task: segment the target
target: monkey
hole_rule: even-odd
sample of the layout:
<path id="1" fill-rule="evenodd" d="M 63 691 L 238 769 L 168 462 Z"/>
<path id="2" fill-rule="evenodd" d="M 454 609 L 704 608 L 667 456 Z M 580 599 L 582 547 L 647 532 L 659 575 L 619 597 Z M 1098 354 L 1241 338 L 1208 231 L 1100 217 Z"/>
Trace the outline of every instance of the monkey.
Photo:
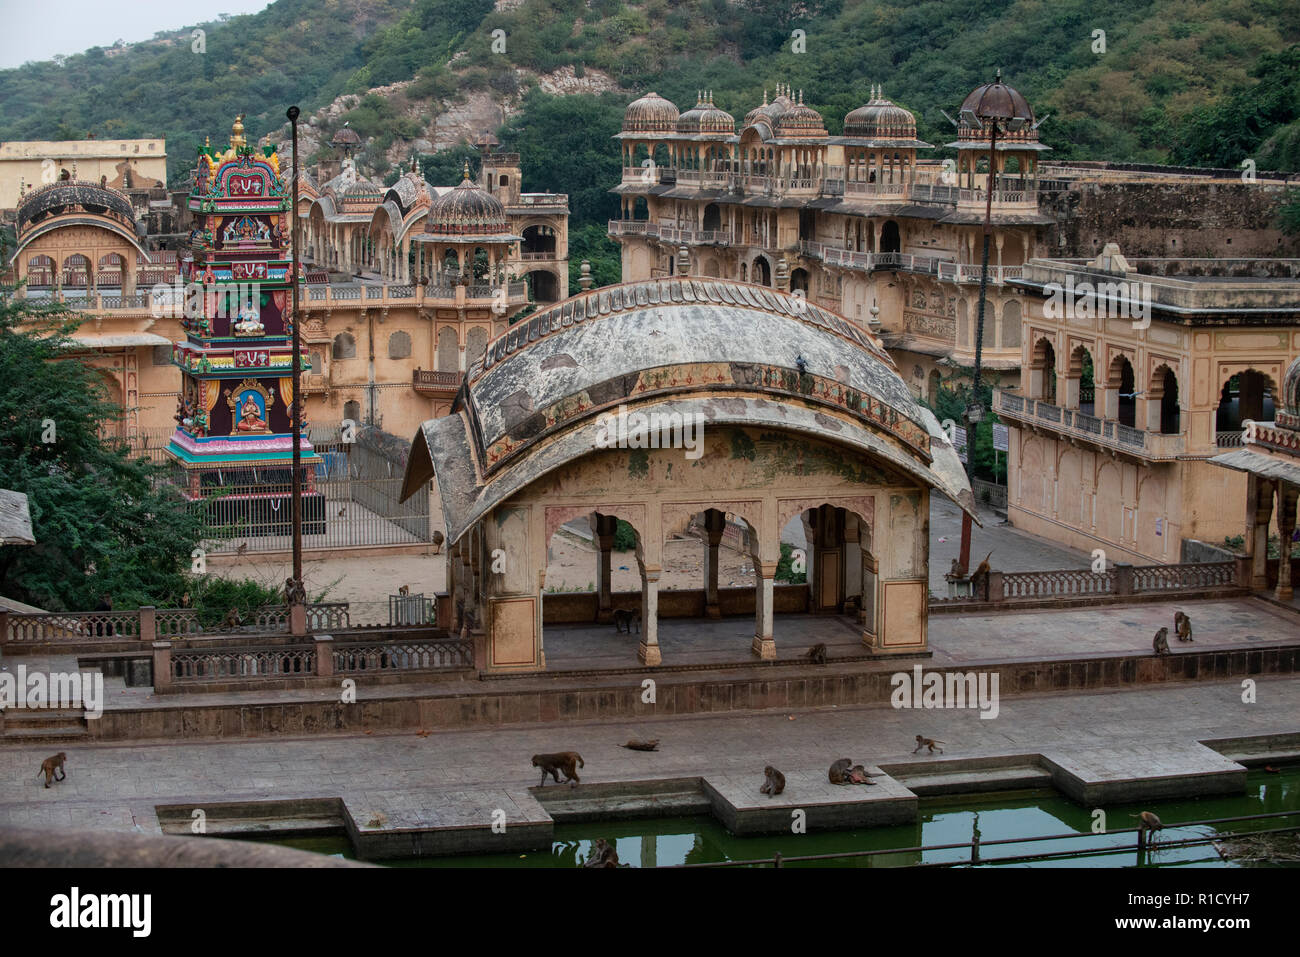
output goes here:
<path id="1" fill-rule="evenodd" d="M 574 788 L 580 781 L 575 767 L 585 767 L 583 760 L 577 752 L 568 751 L 555 753 L 533 755 L 531 764 L 542 769 L 542 774 L 540 786 L 544 786 L 548 775 L 551 775 L 556 783 L 562 783 L 559 776 L 560 771 L 564 772 L 566 781 Z"/>
<path id="2" fill-rule="evenodd" d="M 826 664 L 827 660 L 827 647 L 825 643 L 819 643 L 808 649 L 804 656 L 807 659 L 812 663 L 822 665 Z"/>
<path id="3" fill-rule="evenodd" d="M 45 774 L 45 788 L 49 788 L 52 781 L 63 781 L 66 777 L 64 766 L 67 757 L 65 752 L 60 752 L 55 755 L 47 758 L 42 762 L 38 776 Z"/>
<path id="4" fill-rule="evenodd" d="M 770 796 L 775 796 L 779 795 L 783 792 L 786 782 L 785 776 L 777 769 L 769 765 L 765 767 L 764 771 L 765 777 L 765 782 L 760 788 L 760 793 L 768 794 Z"/>
<path id="5" fill-rule="evenodd" d="M 1168 643 L 1168 627 L 1162 627 L 1155 635 L 1153 641 L 1153 648 L 1154 652 L 1157 656 L 1170 654 L 1170 649 Z"/>
<path id="6" fill-rule="evenodd" d="M 632 632 L 632 624 L 635 623 L 637 628 L 637 632 L 640 633 L 641 614 L 639 610 L 634 611 L 628 610 L 617 609 L 613 611 L 613 616 L 616 627 L 616 632 L 621 633 L 625 631 L 630 635 Z"/>
<path id="7" fill-rule="evenodd" d="M 227 629 L 232 629 L 238 627 L 242 624 L 242 618 L 237 607 L 232 607 L 227 613 L 223 621 L 223 627 Z"/>
<path id="8" fill-rule="evenodd" d="M 410 592 L 410 585 L 404 585 L 398 588 L 398 595 L 405 597 L 409 596 Z"/>
<path id="9" fill-rule="evenodd" d="M 834 762 L 830 767 L 828 774 L 829 781 L 833 784 L 840 785 L 849 783 L 848 778 L 848 773 L 852 764 L 851 759 L 843 758 Z"/>
<path id="10" fill-rule="evenodd" d="M 972 585 L 979 590 L 985 601 L 989 599 L 988 589 L 989 577 L 991 567 L 989 561 L 992 553 L 992 549 L 986 557 L 977 567 L 975 571 L 971 576 Z"/>
<path id="11" fill-rule="evenodd" d="M 936 746 L 947 743 L 922 736 L 919 733 L 915 738 L 917 743 L 916 747 L 912 753 L 915 754 L 923 747 L 928 747 L 928 753 L 934 753 Z M 940 754 L 944 753 L 940 746 L 939 751 Z"/>
<path id="12" fill-rule="evenodd" d="M 189 592 L 187 591 L 180 597 L 180 608 L 189 608 L 191 604 L 191 598 Z"/>
<path id="13" fill-rule="evenodd" d="M 1147 831 L 1157 831 L 1163 829 L 1163 823 L 1159 817 L 1154 812 L 1144 811 L 1137 815 L 1130 815 L 1140 822 L 1138 828 L 1140 839 Z"/>
<path id="14" fill-rule="evenodd" d="M 864 765 L 855 765 L 848 771 L 849 783 L 876 786 L 876 781 L 870 779 L 875 776 L 865 770 Z"/>
<path id="15" fill-rule="evenodd" d="M 625 866 L 620 864 L 616 848 L 603 838 L 597 838 L 593 843 L 590 858 L 581 866 L 589 868 L 615 868 Z"/>
<path id="16" fill-rule="evenodd" d="M 238 546 L 236 550 L 237 554 L 241 556 L 245 554 L 247 550 L 248 546 L 248 542 L 243 542 Z"/>
<path id="17" fill-rule="evenodd" d="M 660 739 L 652 739 L 646 740 L 636 739 L 632 739 L 622 746 L 624 748 L 637 751 L 656 751 Z"/>
<path id="18" fill-rule="evenodd" d="M 1194 640 L 1192 636 L 1192 628 L 1189 616 L 1181 611 L 1177 611 L 1174 616 L 1175 628 L 1178 640 L 1190 642 Z"/>

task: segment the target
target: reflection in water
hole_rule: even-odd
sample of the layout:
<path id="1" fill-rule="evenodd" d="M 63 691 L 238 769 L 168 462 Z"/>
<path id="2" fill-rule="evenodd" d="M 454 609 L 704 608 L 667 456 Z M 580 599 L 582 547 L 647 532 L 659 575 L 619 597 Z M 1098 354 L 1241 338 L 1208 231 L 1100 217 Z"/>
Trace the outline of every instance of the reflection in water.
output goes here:
<path id="1" fill-rule="evenodd" d="M 919 820 L 912 824 L 869 829 L 741 838 L 732 836 L 711 816 L 557 825 L 551 851 L 385 862 L 401 867 L 578 867 L 591 856 L 593 840 L 603 838 L 616 846 L 620 862 L 643 867 L 771 858 L 779 851 L 784 858 L 855 851 L 903 849 L 926 845 L 979 843 L 978 858 L 988 867 L 992 861 L 1028 854 L 1088 850 L 1090 855 L 1019 866 L 1106 867 L 1133 866 L 1229 866 L 1210 845 L 1182 848 L 1166 846 L 1172 841 L 1217 833 L 1213 826 L 1179 827 L 1180 822 L 1300 809 L 1300 765 L 1274 773 L 1251 771 L 1245 796 L 1102 807 L 1107 828 L 1121 830 L 1135 827 L 1134 817 L 1142 810 L 1154 810 L 1165 824 L 1139 862 L 1133 849 L 1109 854 L 1105 850 L 1135 843 L 1135 834 L 1092 834 L 1095 809 L 1081 807 L 1053 791 L 1013 792 L 923 801 Z M 941 862 L 964 864 L 972 860 L 970 847 L 938 851 L 899 850 L 874 856 L 796 866 L 876 867 Z M 324 853 L 351 852 L 346 838 L 316 838 L 282 841 L 292 846 Z M 1298 823 L 1294 819 L 1227 824 L 1223 830 L 1242 832 Z M 996 841 L 1068 833 L 1090 835 L 1086 838 L 1001 844 Z"/>

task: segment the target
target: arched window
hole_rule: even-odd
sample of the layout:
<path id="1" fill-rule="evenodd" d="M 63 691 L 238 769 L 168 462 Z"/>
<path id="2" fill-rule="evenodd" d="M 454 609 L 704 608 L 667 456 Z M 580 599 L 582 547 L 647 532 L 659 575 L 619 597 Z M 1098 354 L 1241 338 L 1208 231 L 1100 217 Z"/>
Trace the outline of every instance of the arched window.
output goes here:
<path id="1" fill-rule="evenodd" d="M 344 420 L 350 420 L 354 423 L 360 424 L 360 404 L 355 400 L 350 400 L 344 404 Z"/>
<path id="2" fill-rule="evenodd" d="M 466 337 L 466 357 L 467 367 L 481 357 L 485 350 L 488 336 L 486 331 L 481 326 L 470 329 Z"/>
<path id="3" fill-rule="evenodd" d="M 439 331 L 437 337 L 437 372 L 459 372 L 459 343 L 456 330 L 450 326 L 443 326 Z"/>
<path id="4" fill-rule="evenodd" d="M 1001 313 L 1001 322 L 999 344 L 1000 348 L 1019 348 L 1021 344 L 1021 306 L 1019 301 L 1014 299 L 1004 303 Z"/>
<path id="5" fill-rule="evenodd" d="M 317 351 L 310 352 L 310 374 L 319 375 L 323 374 L 323 356 L 321 352 Z"/>
<path id="6" fill-rule="evenodd" d="M 396 331 L 390 335 L 388 342 L 388 353 L 390 359 L 402 359 L 411 356 L 411 340 L 409 334 L 403 331 Z"/>
<path id="7" fill-rule="evenodd" d="M 1163 434 L 1178 434 L 1180 430 L 1180 412 L 1178 382 L 1172 369 L 1167 366 L 1161 366 L 1156 370 L 1152 387 L 1152 398 L 1160 399 L 1160 410 L 1159 431 Z M 1157 423 L 1148 423 L 1149 429 Z"/>
<path id="8" fill-rule="evenodd" d="M 336 360 L 354 358 L 356 354 L 355 340 L 351 334 L 346 332 L 342 332 L 335 336 L 332 347 L 332 358 Z"/>
<path id="9" fill-rule="evenodd" d="M 882 226 L 880 253 L 901 252 L 901 238 L 898 224 L 894 220 L 889 220 Z"/>

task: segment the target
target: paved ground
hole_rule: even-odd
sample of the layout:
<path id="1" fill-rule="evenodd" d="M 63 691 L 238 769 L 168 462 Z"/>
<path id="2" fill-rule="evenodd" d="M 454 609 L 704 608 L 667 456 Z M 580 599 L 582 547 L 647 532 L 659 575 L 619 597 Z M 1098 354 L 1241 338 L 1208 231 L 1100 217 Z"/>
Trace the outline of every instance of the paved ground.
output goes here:
<path id="1" fill-rule="evenodd" d="M 1238 681 L 1150 685 L 1123 691 L 1005 697 L 998 718 L 984 721 L 972 710 L 899 711 L 885 706 L 698 716 L 477 730 L 211 742 L 70 747 L 67 779 L 46 791 L 36 774 L 40 760 L 55 749 L 49 746 L 0 746 L 0 825 L 157 830 L 154 805 L 343 796 L 355 815 L 384 814 L 391 822 L 463 817 L 467 807 L 487 808 L 494 799 L 537 784 L 528 758 L 541 751 L 578 750 L 584 757 L 583 783 L 642 780 L 708 774 L 750 774 L 757 789 L 764 764 L 787 768 L 822 768 L 841 755 L 872 765 L 923 760 L 910 754 L 917 732 L 946 741 L 946 759 L 1043 752 L 1101 772 L 1127 773 L 1135 761 L 1158 766 L 1163 753 L 1187 752 L 1198 738 L 1294 733 L 1300 725 L 1300 678 L 1259 678 L 1257 703 L 1243 705 Z M 639 754 L 617 746 L 632 736 L 660 738 L 660 752 Z"/>

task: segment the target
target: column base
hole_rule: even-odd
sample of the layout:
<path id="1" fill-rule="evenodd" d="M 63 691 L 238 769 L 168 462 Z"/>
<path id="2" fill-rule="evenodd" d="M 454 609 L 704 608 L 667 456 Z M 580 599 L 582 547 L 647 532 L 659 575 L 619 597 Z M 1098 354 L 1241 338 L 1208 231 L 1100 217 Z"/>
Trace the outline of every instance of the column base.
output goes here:
<path id="1" fill-rule="evenodd" d="M 777 656 L 774 638 L 757 635 L 753 639 L 751 646 L 752 653 L 763 660 L 775 660 Z"/>
<path id="2" fill-rule="evenodd" d="M 607 609 L 598 609 L 596 620 L 599 623 L 609 623 L 614 620 L 614 616 L 612 607 Z"/>
<path id="3" fill-rule="evenodd" d="M 864 647 L 872 651 L 877 651 L 877 639 L 876 635 L 864 630 L 861 638 L 861 642 Z"/>
<path id="4" fill-rule="evenodd" d="M 652 645 L 648 645 L 642 640 L 638 645 L 638 658 L 644 665 L 651 666 L 656 666 L 662 664 L 662 658 L 659 644 Z"/>
<path id="5" fill-rule="evenodd" d="M 1277 586 L 1274 592 L 1274 598 L 1279 601 L 1284 602 L 1290 602 L 1293 598 L 1294 592 L 1292 586 L 1289 585 L 1285 587 L 1281 586 Z"/>
<path id="6" fill-rule="evenodd" d="M 705 605 L 705 617 L 712 619 L 721 619 L 722 617 L 720 607 L 717 603 Z"/>

